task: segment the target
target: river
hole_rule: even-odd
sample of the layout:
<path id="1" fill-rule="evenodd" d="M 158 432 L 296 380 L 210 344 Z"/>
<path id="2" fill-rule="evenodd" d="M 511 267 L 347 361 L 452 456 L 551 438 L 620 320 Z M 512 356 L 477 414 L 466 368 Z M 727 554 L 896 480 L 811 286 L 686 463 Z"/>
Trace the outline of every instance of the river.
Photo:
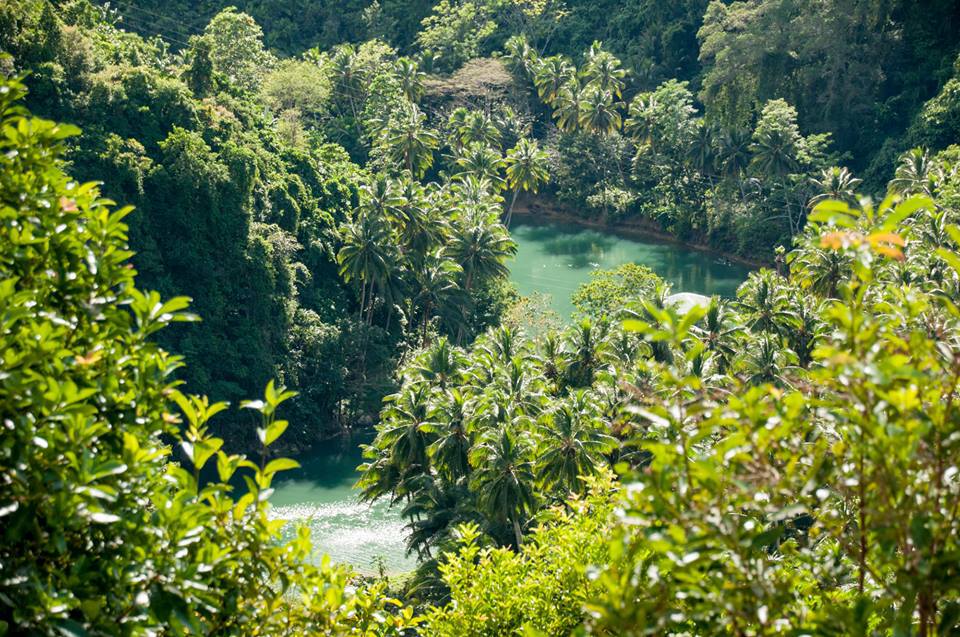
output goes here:
<path id="1" fill-rule="evenodd" d="M 639 239 L 580 226 L 521 217 L 515 220 L 512 233 L 518 247 L 517 255 L 510 265 L 512 279 L 523 295 L 537 292 L 549 294 L 553 309 L 563 318 L 569 318 L 574 310 L 569 298 L 578 285 L 589 280 L 591 271 L 631 262 L 647 265 L 672 285 L 672 291 L 732 296 L 749 271 L 744 267 L 720 262 L 715 255 L 686 248 L 680 245 Z M 375 574 L 381 569 L 392 574 L 407 572 L 415 568 L 416 560 L 405 555 L 404 524 L 398 510 L 381 501 L 372 505 L 359 503 L 352 488 L 358 476 L 355 468 L 363 461 L 358 444 L 369 442 L 370 438 L 357 436 L 331 442 L 322 450 L 298 458 L 303 468 L 278 475 L 271 500 L 273 517 L 308 524 L 317 550 L 329 554 L 333 561 L 350 563 L 361 574 Z M 285 532 L 292 533 L 292 525 Z"/>
<path id="2" fill-rule="evenodd" d="M 673 292 L 689 292 L 707 295 L 734 296 L 737 288 L 745 279 L 749 270 L 743 266 L 722 261 L 716 254 L 690 249 L 678 244 L 646 240 L 569 223 L 545 221 L 527 215 L 515 217 L 511 233 L 518 246 L 517 255 L 510 265 L 512 279 L 523 296 L 536 292 L 549 295 L 552 308 L 565 320 L 574 314 L 574 307 L 570 299 L 578 286 L 589 281 L 591 272 L 600 269 L 609 269 L 630 262 L 647 266 L 670 284 Z"/>

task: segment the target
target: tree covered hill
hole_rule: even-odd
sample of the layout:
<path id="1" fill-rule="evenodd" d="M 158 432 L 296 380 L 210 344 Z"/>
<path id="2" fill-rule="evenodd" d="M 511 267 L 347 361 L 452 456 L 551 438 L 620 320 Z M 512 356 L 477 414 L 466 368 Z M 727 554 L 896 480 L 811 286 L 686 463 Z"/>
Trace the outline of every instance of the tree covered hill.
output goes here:
<path id="1" fill-rule="evenodd" d="M 956 5 L 943 1 L 542 2 L 332 3 L 246 3 L 239 9 L 204 3 L 123 3 L 117 12 L 86 0 L 9 0 L 0 14 L 0 634 L 61 635 L 871 635 L 960 635 L 960 102 Z M 678 314 L 662 281 L 636 265 L 601 274 L 574 295 L 581 316 L 572 326 L 527 335 L 514 317 L 536 311 L 507 284 L 511 214 L 530 195 L 601 222 L 645 223 L 685 239 L 776 264 L 751 274 L 736 295 Z M 277 452 L 367 422 L 376 425 L 359 486 L 365 499 L 387 498 L 401 510 L 419 567 L 408 579 L 361 578 L 316 560 L 305 529 L 284 543 L 268 506 L 275 475 L 298 465 Z M 188 30 L 144 38 L 177 15 Z"/>

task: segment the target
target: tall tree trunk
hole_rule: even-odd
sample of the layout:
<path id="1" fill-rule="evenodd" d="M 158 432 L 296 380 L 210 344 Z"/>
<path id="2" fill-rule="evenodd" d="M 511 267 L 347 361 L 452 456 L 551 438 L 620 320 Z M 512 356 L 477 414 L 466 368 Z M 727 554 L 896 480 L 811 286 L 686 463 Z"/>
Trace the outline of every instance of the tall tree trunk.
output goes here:
<path id="1" fill-rule="evenodd" d="M 468 273 L 464 283 L 464 291 L 469 294 L 472 283 L 473 270 L 468 272 Z M 462 323 L 458 329 L 457 342 L 458 346 L 462 344 L 464 333 L 464 328 Z"/>
<path id="2" fill-rule="evenodd" d="M 519 523 L 515 515 L 512 522 L 515 538 L 515 549 L 519 552 L 522 542 L 522 535 Z"/>
<path id="3" fill-rule="evenodd" d="M 510 227 L 512 216 L 512 212 L 520 189 L 516 188 L 513 193 L 507 212 L 505 225 L 508 230 Z"/>
<path id="4" fill-rule="evenodd" d="M 424 310 L 421 328 L 421 347 L 425 347 L 427 344 L 427 334 L 430 316 L 430 307 L 428 303 Z"/>

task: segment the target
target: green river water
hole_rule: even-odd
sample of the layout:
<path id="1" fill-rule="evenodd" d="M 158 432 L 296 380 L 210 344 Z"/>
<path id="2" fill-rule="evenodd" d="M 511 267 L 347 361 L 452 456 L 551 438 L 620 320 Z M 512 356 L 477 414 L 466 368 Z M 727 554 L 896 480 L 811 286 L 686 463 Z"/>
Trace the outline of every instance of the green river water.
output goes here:
<path id="1" fill-rule="evenodd" d="M 518 254 L 510 266 L 512 279 L 524 296 L 536 292 L 549 294 L 553 309 L 565 319 L 574 313 L 569 298 L 578 285 L 589 280 L 591 271 L 631 262 L 647 265 L 672 285 L 672 291 L 732 296 L 749 271 L 745 268 L 720 262 L 715 255 L 693 250 L 674 244 L 644 240 L 569 224 L 539 221 L 528 217 L 515 218 L 512 234 L 518 245 Z M 400 573 L 414 569 L 416 559 L 405 555 L 404 524 L 397 509 L 382 501 L 371 504 L 360 504 L 352 487 L 357 478 L 356 468 L 362 461 L 359 445 L 371 439 L 358 436 L 331 442 L 323 450 L 298 458 L 303 468 L 278 476 L 272 500 L 272 517 L 309 525 L 317 552 L 328 553 L 334 562 L 346 562 L 363 574 L 376 574 L 381 567 L 388 573 Z"/>

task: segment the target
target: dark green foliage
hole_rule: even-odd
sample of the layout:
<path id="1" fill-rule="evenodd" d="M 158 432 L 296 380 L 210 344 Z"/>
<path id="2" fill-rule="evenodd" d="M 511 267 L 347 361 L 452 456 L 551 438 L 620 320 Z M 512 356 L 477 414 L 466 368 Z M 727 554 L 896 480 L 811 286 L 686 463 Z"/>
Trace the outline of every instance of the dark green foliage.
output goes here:
<path id="1" fill-rule="evenodd" d="M 171 324 L 196 320 L 183 296 L 164 301 L 158 293 L 138 290 L 123 221 L 132 208 L 115 209 L 93 183 L 80 184 L 63 171 L 66 142 L 78 129 L 31 117 L 17 102 L 26 93 L 20 81 L 4 79 L 0 84 L 0 333 L 3 365 L 0 379 L 0 633 L 14 635 L 245 634 L 253 624 L 265 633 L 400 635 L 413 613 L 390 615 L 381 585 L 357 594 L 345 570 L 311 565 L 309 536 L 302 531 L 289 543 L 279 542 L 266 500 L 274 475 L 298 465 L 289 459 L 270 459 L 269 448 L 288 425 L 275 412 L 292 394 L 269 382 L 264 399 L 243 404 L 252 410 L 262 453 L 259 464 L 221 451 L 224 439 L 210 435 L 208 420 L 228 406 L 178 392 L 174 373 L 183 360 L 161 349 L 153 336 Z M 175 145 L 202 152 L 202 143 L 183 132 Z M 200 471 L 215 460 L 217 480 L 199 481 Z M 247 487 L 234 496 L 230 480 L 242 474 Z"/>

